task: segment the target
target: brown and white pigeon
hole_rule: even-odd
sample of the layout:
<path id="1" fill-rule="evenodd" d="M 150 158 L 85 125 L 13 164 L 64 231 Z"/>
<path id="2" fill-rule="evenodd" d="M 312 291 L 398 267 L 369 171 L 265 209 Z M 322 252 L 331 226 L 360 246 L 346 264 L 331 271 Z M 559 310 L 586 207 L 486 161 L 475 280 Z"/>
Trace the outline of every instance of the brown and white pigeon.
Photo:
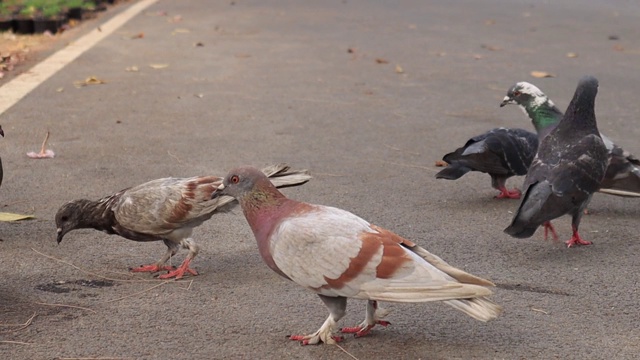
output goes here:
<path id="1" fill-rule="evenodd" d="M 230 195 L 238 200 L 257 241 L 260 254 L 268 266 L 278 274 L 318 294 L 331 313 L 318 331 L 309 335 L 293 335 L 290 339 L 300 341 L 304 344 L 333 343 L 342 339 L 333 335 L 337 322 L 345 315 L 347 298 L 368 300 L 365 320 L 357 327 L 341 329 L 345 333 L 354 333 L 358 336 L 366 335 L 375 324 L 389 325 L 382 319 L 388 311 L 378 308 L 377 301 L 402 302 L 418 302 L 441 301 L 481 321 L 488 321 L 498 316 L 502 308 L 485 297 L 493 293 L 486 286 L 494 286 L 490 281 L 474 276 L 452 266 L 418 245 L 387 230 L 372 224 L 349 212 L 337 208 L 300 202 L 287 198 L 273 186 L 262 172 L 249 166 L 231 170 L 213 196 Z"/>
<path id="2" fill-rule="evenodd" d="M 57 243 L 61 242 L 65 234 L 74 229 L 91 228 L 111 234 L 115 234 L 134 241 L 163 241 L 168 248 L 164 256 L 156 263 L 131 269 L 135 272 L 158 272 L 164 270 L 170 271 L 159 278 L 181 278 L 187 272 L 197 276 L 196 271 L 188 267 L 198 252 L 199 248 L 191 236 L 193 229 L 209 219 L 224 206 L 234 201 L 233 197 L 227 196 L 212 198 L 212 194 L 222 182 L 222 178 L 214 176 L 199 176 L 188 178 L 166 178 L 154 180 L 116 193 L 95 201 L 83 199 L 68 202 L 59 209 L 55 217 L 57 228 Z M 309 181 L 311 177 L 306 170 L 291 170 L 285 163 L 268 167 L 263 170 L 276 187 L 283 187 L 300 185 Z M 189 253 L 181 265 L 176 269 L 164 265 L 181 247 L 187 248 Z"/>
<path id="3" fill-rule="evenodd" d="M 577 232 L 583 212 L 593 195 L 599 188 L 608 163 L 608 152 L 597 128 L 594 106 L 598 88 L 597 78 L 586 76 L 579 81 L 573 98 L 559 124 L 541 139 L 536 156 L 528 172 L 523 185 L 524 197 L 509 227 L 503 231 L 516 238 L 530 238 L 541 224 L 545 227 L 545 239 L 550 229 L 555 239 L 557 236 L 550 221 L 566 214 L 572 214 L 573 237 L 565 243 L 570 247 L 577 244 L 589 246 L 590 242 L 583 240 Z"/>

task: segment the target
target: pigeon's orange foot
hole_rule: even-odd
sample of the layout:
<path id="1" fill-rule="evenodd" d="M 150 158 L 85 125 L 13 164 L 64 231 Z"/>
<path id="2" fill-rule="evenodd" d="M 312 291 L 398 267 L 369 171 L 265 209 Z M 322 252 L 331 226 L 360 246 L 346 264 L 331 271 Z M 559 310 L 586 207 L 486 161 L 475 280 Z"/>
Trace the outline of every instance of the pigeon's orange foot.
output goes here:
<path id="1" fill-rule="evenodd" d="M 330 336 L 331 341 L 325 341 L 321 339 L 319 333 L 309 335 L 293 335 L 289 336 L 289 340 L 299 341 L 301 345 L 316 345 L 322 342 L 330 343 L 337 343 L 343 341 L 343 337 L 334 335 Z"/>
<path id="2" fill-rule="evenodd" d="M 194 276 L 196 276 L 199 274 L 193 269 L 189 268 L 190 260 L 191 259 L 185 259 L 185 260 L 181 265 L 181 266 L 176 269 L 170 269 L 173 271 L 170 271 L 166 274 L 164 274 L 157 277 L 160 279 L 169 279 L 171 278 L 180 279 L 185 275 L 183 274 L 188 273 Z"/>
<path id="3" fill-rule="evenodd" d="M 171 266 L 159 266 L 156 264 L 153 264 L 149 265 L 142 265 L 136 268 L 130 268 L 129 270 L 132 272 L 152 272 L 152 273 L 161 271 L 165 270 L 167 271 L 171 271 L 175 269 Z"/>
<path id="4" fill-rule="evenodd" d="M 592 243 L 581 238 L 575 226 L 573 229 L 573 235 L 571 239 L 565 242 L 567 246 L 567 247 L 571 247 L 575 245 L 591 245 Z"/>
<path id="5" fill-rule="evenodd" d="M 494 197 L 497 199 L 501 199 L 505 198 L 512 199 L 520 199 L 521 195 L 521 194 L 520 190 L 516 189 L 514 189 L 510 191 L 506 188 L 505 188 L 498 189 L 502 192 L 501 193 Z"/>
<path id="6" fill-rule="evenodd" d="M 341 328 L 340 332 L 345 333 L 351 333 L 355 334 L 355 337 L 361 337 L 365 336 L 370 333 L 370 330 L 377 324 L 385 327 L 391 324 L 390 323 L 390 322 L 382 320 L 378 320 L 375 324 L 365 326 L 361 325 L 353 327 L 349 327 Z"/>
<path id="7" fill-rule="evenodd" d="M 548 238 L 548 233 L 551 232 L 554 241 L 558 241 L 558 236 L 553 226 L 550 221 L 548 221 L 543 224 L 544 228 L 544 239 L 547 240 Z"/>

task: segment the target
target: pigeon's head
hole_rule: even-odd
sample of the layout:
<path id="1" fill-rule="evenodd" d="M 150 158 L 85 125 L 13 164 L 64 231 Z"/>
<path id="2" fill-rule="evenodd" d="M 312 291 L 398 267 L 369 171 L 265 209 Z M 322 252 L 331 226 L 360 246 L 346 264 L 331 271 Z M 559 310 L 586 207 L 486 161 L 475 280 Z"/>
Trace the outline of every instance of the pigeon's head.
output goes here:
<path id="1" fill-rule="evenodd" d="M 525 107 L 536 107 L 541 105 L 548 100 L 547 96 L 538 88 L 534 85 L 527 82 L 518 82 L 510 88 L 500 105 L 500 107 L 510 104 L 515 104 Z"/>
<path id="2" fill-rule="evenodd" d="M 65 204 L 59 209 L 55 216 L 55 220 L 57 228 L 57 241 L 59 244 L 62 240 L 65 234 L 72 230 L 79 228 L 81 223 L 82 206 L 80 201 L 76 200 L 77 201 L 72 201 Z"/>
<path id="3" fill-rule="evenodd" d="M 274 188 L 275 189 L 265 174 L 261 171 L 252 167 L 241 167 L 232 169 L 224 179 L 222 183 L 212 195 L 212 199 L 223 195 L 227 195 L 235 198 L 241 201 L 247 194 L 254 193 L 256 189 Z"/>

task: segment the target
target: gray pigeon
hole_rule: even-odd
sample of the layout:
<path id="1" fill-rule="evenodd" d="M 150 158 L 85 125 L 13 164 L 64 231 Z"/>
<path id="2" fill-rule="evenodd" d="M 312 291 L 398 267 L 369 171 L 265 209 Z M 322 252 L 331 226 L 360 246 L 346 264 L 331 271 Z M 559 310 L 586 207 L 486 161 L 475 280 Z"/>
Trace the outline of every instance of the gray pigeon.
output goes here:
<path id="1" fill-rule="evenodd" d="M 188 178 L 166 178 L 154 180 L 116 193 L 95 201 L 83 199 L 68 202 L 59 209 L 55 217 L 57 228 L 57 243 L 61 242 L 65 234 L 74 229 L 91 228 L 111 234 L 116 234 L 133 241 L 163 241 L 168 249 L 164 256 L 156 263 L 131 269 L 135 272 L 158 272 L 164 270 L 170 271 L 159 278 L 181 278 L 187 272 L 197 276 L 197 272 L 189 267 L 190 262 L 198 254 L 198 247 L 191 236 L 192 230 L 210 218 L 225 205 L 231 203 L 234 199 L 228 196 L 211 199 L 212 194 L 222 182 L 222 178 L 214 176 L 200 176 Z M 285 163 L 268 167 L 262 170 L 277 187 L 297 186 L 306 183 L 311 179 L 306 170 L 291 170 Z M 176 269 L 164 265 L 181 247 L 189 249 L 189 253 L 181 265 Z"/>
<path id="2" fill-rule="evenodd" d="M 511 177 L 517 175 L 521 176 L 526 174 L 536 152 L 538 145 L 537 135 L 523 129 L 495 128 L 485 133 L 471 138 L 461 147 L 443 157 L 443 161 L 449 164 L 448 166 L 435 175 L 437 179 L 456 180 L 470 171 L 477 171 L 490 174 L 492 182 L 492 187 L 500 191 L 496 198 L 503 198 L 520 199 L 521 193 L 518 189 L 508 190 L 506 186 L 506 180 Z"/>
<path id="3" fill-rule="evenodd" d="M 508 104 L 518 104 L 531 120 L 541 140 L 546 135 L 562 120 L 563 114 L 547 96 L 536 86 L 527 82 L 518 82 L 509 89 L 500 106 L 502 107 Z M 606 146 L 610 155 L 610 160 L 604 178 L 600 185 L 599 192 L 614 195 L 628 197 L 640 197 L 640 160 L 614 143 L 604 135 L 599 133 Z"/>
<path id="4" fill-rule="evenodd" d="M 523 186 L 524 196 L 510 226 L 505 229 L 506 233 L 514 237 L 521 238 L 531 237 L 540 225 L 545 226 L 545 237 L 550 230 L 556 240 L 557 236 L 550 221 L 565 214 L 572 214 L 573 237 L 565 243 L 570 247 L 577 244 L 589 246 L 590 242 L 583 240 L 578 233 L 578 229 L 582 214 L 593 194 L 600 186 L 608 161 L 608 152 L 597 128 L 594 105 L 598 87 L 597 79 L 588 76 L 580 79 L 573 98 L 559 124 L 554 128 L 541 140 L 538 151 L 528 172 Z"/>

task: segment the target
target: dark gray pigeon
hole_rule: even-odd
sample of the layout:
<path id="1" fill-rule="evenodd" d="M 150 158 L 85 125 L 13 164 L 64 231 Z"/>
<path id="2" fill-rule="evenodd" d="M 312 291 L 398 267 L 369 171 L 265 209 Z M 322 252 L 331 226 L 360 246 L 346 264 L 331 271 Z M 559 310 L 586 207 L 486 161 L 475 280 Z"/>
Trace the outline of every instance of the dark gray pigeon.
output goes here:
<path id="1" fill-rule="evenodd" d="M 562 119 L 563 114 L 547 96 L 536 86 L 527 82 L 518 82 L 509 89 L 500 106 L 502 107 L 508 104 L 518 104 L 529 117 L 537 132 L 540 140 L 547 135 Z M 614 143 L 604 135 L 600 134 L 610 154 L 610 160 L 603 180 L 600 185 L 599 192 L 626 197 L 640 197 L 640 160 Z"/>
<path id="2" fill-rule="evenodd" d="M 210 218 L 223 207 L 235 200 L 229 196 L 211 198 L 212 194 L 222 182 L 222 178 L 214 176 L 199 176 L 188 178 L 166 178 L 154 180 L 116 193 L 95 201 L 83 199 L 68 202 L 59 209 L 55 217 L 57 228 L 57 243 L 61 242 L 65 234 L 75 229 L 90 228 L 103 231 L 109 234 L 116 234 L 133 241 L 163 241 L 168 249 L 164 256 L 156 263 L 131 269 L 135 272 L 158 272 L 164 270 L 170 271 L 159 278 L 180 278 L 187 272 L 197 276 L 197 272 L 189 267 L 190 262 L 197 254 L 199 248 L 191 236 L 192 230 Z M 312 177 L 304 170 L 291 170 L 285 163 L 267 167 L 262 170 L 277 187 L 297 186 L 308 182 Z M 176 269 L 164 265 L 181 247 L 189 249 L 189 253 L 181 265 Z"/>
<path id="3" fill-rule="evenodd" d="M 477 171 L 490 174 L 492 182 L 492 187 L 500 191 L 496 198 L 505 198 L 520 199 L 521 193 L 518 189 L 508 190 L 506 186 L 506 179 L 516 175 L 525 175 L 535 155 L 538 145 L 537 135 L 523 129 L 495 128 L 468 140 L 464 146 L 444 156 L 442 160 L 449 164 L 446 168 L 436 174 L 436 178 L 452 180 L 458 179 L 470 171 Z"/>
<path id="4" fill-rule="evenodd" d="M 559 124 L 541 140 L 536 156 L 528 172 L 523 186 L 524 196 L 510 226 L 505 229 L 506 233 L 514 237 L 521 238 L 531 237 L 540 225 L 545 226 L 545 239 L 549 230 L 556 240 L 557 236 L 550 221 L 565 214 L 572 214 L 572 224 L 573 236 L 565 243 L 570 247 L 574 245 L 587 245 L 591 244 L 580 237 L 578 230 L 583 210 L 591 199 L 593 193 L 597 191 L 604 176 L 608 160 L 608 152 L 597 128 L 594 105 L 598 87 L 598 82 L 596 78 L 588 76 L 580 79 L 573 98 Z"/>

